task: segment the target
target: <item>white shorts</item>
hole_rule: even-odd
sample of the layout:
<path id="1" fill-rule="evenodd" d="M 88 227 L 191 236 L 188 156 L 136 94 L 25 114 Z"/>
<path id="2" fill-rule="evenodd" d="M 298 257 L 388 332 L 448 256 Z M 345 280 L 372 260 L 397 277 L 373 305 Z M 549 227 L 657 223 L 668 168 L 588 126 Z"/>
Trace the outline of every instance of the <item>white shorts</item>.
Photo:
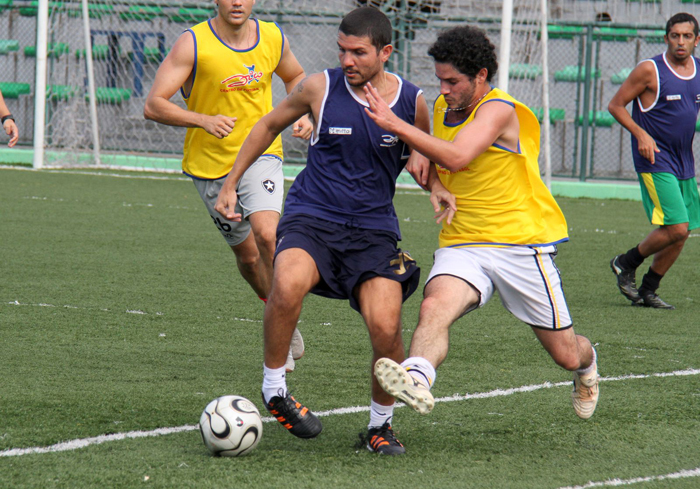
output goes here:
<path id="1" fill-rule="evenodd" d="M 562 287 L 560 274 L 554 262 L 557 251 L 555 245 L 541 247 L 528 247 L 524 246 L 497 248 L 491 247 L 441 248 L 435 252 L 433 265 L 426 284 L 433 278 L 440 275 L 449 275 L 462 279 L 474 287 L 480 294 L 480 302 L 478 307 L 485 305 L 493 295 L 494 290 L 498 290 L 502 302 L 505 308 L 520 320 L 532 326 L 548 329 L 562 329 L 570 327 L 572 323 Z"/>
<path id="2" fill-rule="evenodd" d="M 230 246 L 235 246 L 243 242 L 250 233 L 250 224 L 248 219 L 251 214 L 261 211 L 274 211 L 281 214 L 284 194 L 284 178 L 281 159 L 274 156 L 264 155 L 257 160 L 244 174 L 239 183 L 237 190 L 238 199 L 235 211 L 242 214 L 243 218 L 240 222 L 230 221 L 226 219 L 214 209 L 217 199 L 226 177 L 214 180 L 207 180 L 193 179 L 194 184 L 198 191 L 214 223 Z"/>

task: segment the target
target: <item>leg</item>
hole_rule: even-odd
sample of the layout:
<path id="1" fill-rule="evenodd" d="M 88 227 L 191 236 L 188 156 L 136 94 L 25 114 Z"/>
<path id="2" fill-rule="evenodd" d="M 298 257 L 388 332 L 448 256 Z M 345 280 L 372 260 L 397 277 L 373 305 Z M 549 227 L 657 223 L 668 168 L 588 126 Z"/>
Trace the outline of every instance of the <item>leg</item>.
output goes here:
<path id="1" fill-rule="evenodd" d="M 363 318 L 368 328 L 373 351 L 372 366 L 382 357 L 387 357 L 399 363 L 404 360 L 404 349 L 401 332 L 402 285 L 398 282 L 381 277 L 375 277 L 364 282 L 357 287 L 356 294 Z M 379 404 L 387 406 L 393 405 L 394 398 L 382 390 L 376 379 L 372 375 L 372 399 Z"/>
<path id="2" fill-rule="evenodd" d="M 254 233 L 250 232 L 243 242 L 236 245 L 230 246 L 235 255 L 237 266 L 241 275 L 251 287 L 258 296 L 264 298 L 268 296 L 270 288 L 270 279 L 264 276 L 261 269 L 261 256 L 256 243 Z"/>
<path id="3" fill-rule="evenodd" d="M 599 395 L 597 364 L 595 352 L 589 340 L 581 335 L 576 335 L 571 327 L 565 330 L 551 330 L 532 327 L 535 334 L 543 346 L 557 364 L 568 370 L 573 371 L 574 387 L 572 394 L 572 403 L 576 414 L 583 419 L 588 419 L 594 414 Z"/>
<path id="4" fill-rule="evenodd" d="M 250 215 L 249 219 L 260 259 L 258 269 L 259 279 L 264 288 L 267 292 L 260 296 L 267 298 L 272 281 L 273 271 L 273 262 L 276 243 L 276 231 L 280 216 L 278 212 L 274 211 L 259 211 Z"/>
<path id="5" fill-rule="evenodd" d="M 461 279 L 448 275 L 439 275 L 428 282 L 425 291 L 425 297 L 421 305 L 419 323 L 413 335 L 410 350 L 410 358 L 401 365 L 389 359 L 383 358 L 375 364 L 375 375 L 382 388 L 391 395 L 401 400 L 421 414 L 428 414 L 435 404 L 429 389 L 434 379 L 431 374 L 446 358 L 449 347 L 449 327 L 462 315 L 478 305 L 480 298 L 479 293 L 468 283 Z M 429 362 L 427 366 L 422 362 Z"/>
<path id="6" fill-rule="evenodd" d="M 287 392 L 284 374 L 284 367 L 290 347 L 291 340 L 301 311 L 303 299 L 320 278 L 315 262 L 307 252 L 299 248 L 288 248 L 278 254 L 275 264 L 271 293 L 264 313 L 264 362 L 263 401 L 267 410 L 287 429 L 294 435 L 301 438 L 313 438 L 322 432 L 322 425 L 316 416 Z"/>
<path id="7" fill-rule="evenodd" d="M 652 267 L 656 273 L 663 275 L 669 270 L 679 255 L 689 235 L 688 222 L 678 224 L 661 226 L 650 233 L 638 246 L 640 254 L 644 257 L 654 255 L 654 259 Z"/>

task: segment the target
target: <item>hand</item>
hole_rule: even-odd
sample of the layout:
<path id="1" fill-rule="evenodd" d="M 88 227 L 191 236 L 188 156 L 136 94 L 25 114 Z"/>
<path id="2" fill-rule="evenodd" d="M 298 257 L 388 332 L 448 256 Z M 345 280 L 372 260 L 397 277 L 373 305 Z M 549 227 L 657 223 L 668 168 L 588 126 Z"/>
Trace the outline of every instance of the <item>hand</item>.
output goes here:
<path id="1" fill-rule="evenodd" d="M 365 108 L 365 111 L 372 120 L 380 127 L 393 133 L 397 133 L 394 129 L 399 120 L 385 101 L 381 97 L 376 89 L 369 82 L 363 87 L 366 98 L 369 105 L 369 109 Z"/>
<path id="2" fill-rule="evenodd" d="M 6 133 L 10 138 L 8 143 L 8 147 L 12 148 L 17 143 L 19 136 L 18 129 L 14 120 L 9 119 L 2 125 Z"/>
<path id="3" fill-rule="evenodd" d="M 414 179 L 424 190 L 428 190 L 427 187 L 430 165 L 430 160 L 416 151 L 412 151 L 405 168 Z"/>
<path id="4" fill-rule="evenodd" d="M 294 123 L 293 128 L 293 132 L 292 136 L 296 138 L 300 138 L 306 140 L 310 139 L 313 131 L 313 124 L 309 119 L 308 115 L 305 115 L 298 120 L 298 121 Z"/>
<path id="5" fill-rule="evenodd" d="M 225 181 L 220 191 L 214 209 L 229 221 L 240 222 L 242 218 L 241 214 L 235 211 L 237 202 L 236 183 L 229 176 Z"/>
<path id="6" fill-rule="evenodd" d="M 638 148 L 640 155 L 649 161 L 653 165 L 655 162 L 655 154 L 660 152 L 653 138 L 647 133 L 643 131 L 643 134 L 638 138 Z"/>
<path id="7" fill-rule="evenodd" d="M 444 219 L 446 219 L 447 225 L 451 224 L 453 217 L 457 210 L 455 196 L 448 191 L 444 186 L 437 184 L 433 184 L 433 189 L 430 196 L 430 200 L 434 207 L 436 223 L 440 223 Z"/>
<path id="8" fill-rule="evenodd" d="M 237 118 L 220 115 L 212 116 L 204 116 L 205 118 L 204 122 L 201 127 L 210 134 L 220 139 L 223 139 L 231 133 L 235 125 Z"/>

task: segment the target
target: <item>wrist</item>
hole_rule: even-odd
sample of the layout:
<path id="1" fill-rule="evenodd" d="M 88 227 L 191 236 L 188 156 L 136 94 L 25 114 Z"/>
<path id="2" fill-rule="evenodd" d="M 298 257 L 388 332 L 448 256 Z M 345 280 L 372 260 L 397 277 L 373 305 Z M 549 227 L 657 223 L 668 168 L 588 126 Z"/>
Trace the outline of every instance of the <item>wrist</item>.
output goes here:
<path id="1" fill-rule="evenodd" d="M 4 125 L 4 123 L 8 120 L 10 120 L 15 121 L 15 120 L 12 114 L 8 114 L 6 115 L 1 117 L 0 120 L 0 124 Z"/>

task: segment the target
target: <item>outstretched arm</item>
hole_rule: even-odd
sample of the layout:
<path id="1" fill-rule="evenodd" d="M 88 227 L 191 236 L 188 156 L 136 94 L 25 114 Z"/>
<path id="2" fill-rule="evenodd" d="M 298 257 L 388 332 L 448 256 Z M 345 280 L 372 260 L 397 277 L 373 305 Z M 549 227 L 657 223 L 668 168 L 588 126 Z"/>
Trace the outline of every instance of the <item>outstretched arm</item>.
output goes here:
<path id="1" fill-rule="evenodd" d="M 157 71 L 154 83 L 147 97 L 144 108 L 144 118 L 168 125 L 184 127 L 200 127 L 210 134 L 220 139 L 229 135 L 233 129 L 236 118 L 229 115 L 206 115 L 187 110 L 170 101 L 172 96 L 191 79 L 195 56 L 194 40 L 191 32 L 185 32 L 177 40 Z"/>
<path id="2" fill-rule="evenodd" d="M 296 121 L 303 115 L 313 111 L 314 102 L 323 95 L 325 88 L 325 78 L 323 74 L 314 74 L 301 81 L 291 93 L 272 111 L 259 120 L 252 129 L 243 144 L 237 156 L 232 169 L 225 181 L 219 194 L 215 208 L 221 215 L 232 221 L 240 221 L 242 215 L 234 211 L 237 200 L 236 189 L 243 174 L 263 153 L 283 130 Z"/>
<path id="3" fill-rule="evenodd" d="M 637 139 L 639 152 L 642 156 L 654 164 L 655 160 L 655 155 L 659 150 L 653 138 L 637 124 L 633 120 L 626 108 L 628 104 L 648 90 L 656 93 L 656 74 L 654 66 L 652 62 L 642 62 L 634 68 L 628 77 L 623 83 L 618 91 L 611 100 L 608 106 L 608 110 L 613 117 Z"/>
<path id="4" fill-rule="evenodd" d="M 370 117 L 381 127 L 391 131 L 412 147 L 442 167 L 452 171 L 456 171 L 465 167 L 475 158 L 481 154 L 504 134 L 514 122 L 515 115 L 513 107 L 504 103 L 492 103 L 481 105 L 475 118 L 459 132 L 453 141 L 446 141 L 428 134 L 398 118 L 369 82 L 365 87 L 365 92 L 370 108 L 365 110 Z"/>

